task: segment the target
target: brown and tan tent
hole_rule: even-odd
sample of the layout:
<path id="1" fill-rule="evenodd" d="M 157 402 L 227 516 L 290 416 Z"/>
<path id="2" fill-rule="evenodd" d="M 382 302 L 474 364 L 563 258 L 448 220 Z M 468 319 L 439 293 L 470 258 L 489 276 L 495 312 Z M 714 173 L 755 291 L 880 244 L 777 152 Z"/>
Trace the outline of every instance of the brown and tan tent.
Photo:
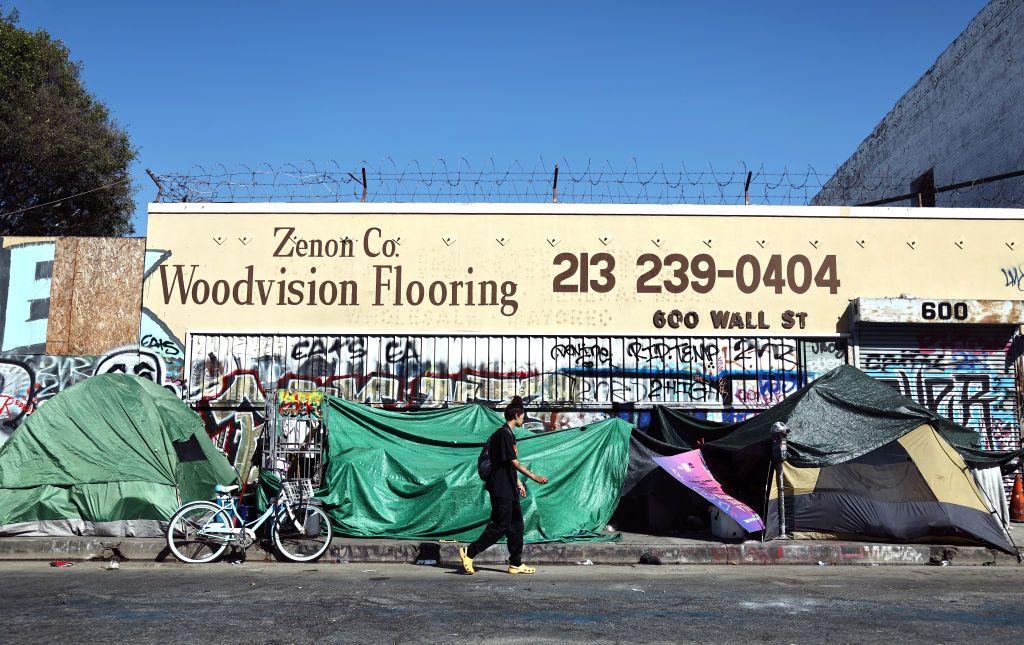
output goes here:
<path id="1" fill-rule="evenodd" d="M 787 462 L 783 466 L 785 498 L 786 533 L 794 538 L 876 540 L 908 542 L 979 543 L 1016 553 L 961 456 L 930 424 L 923 424 L 896 440 L 849 461 L 822 467 L 797 467 Z M 779 536 L 779 507 L 777 479 L 773 476 L 770 488 L 765 538 Z"/>

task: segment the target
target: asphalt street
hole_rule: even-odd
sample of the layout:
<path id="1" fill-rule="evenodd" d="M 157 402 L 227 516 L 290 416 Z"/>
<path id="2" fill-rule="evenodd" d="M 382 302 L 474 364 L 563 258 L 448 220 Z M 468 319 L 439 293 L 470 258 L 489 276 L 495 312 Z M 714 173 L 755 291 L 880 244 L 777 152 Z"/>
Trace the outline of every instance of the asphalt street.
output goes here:
<path id="1" fill-rule="evenodd" d="M 492 566 L 469 578 L 447 568 L 406 565 L 227 563 L 200 565 L 123 563 L 118 570 L 106 571 L 101 563 L 87 561 L 65 569 L 50 568 L 46 562 L 0 563 L 0 642 L 232 642 L 458 643 L 473 642 L 541 643 L 548 642 L 726 642 L 777 641 L 791 643 L 850 642 L 1024 642 L 1024 567 L 841 567 L 723 566 L 546 567 L 531 577 L 511 576 Z"/>

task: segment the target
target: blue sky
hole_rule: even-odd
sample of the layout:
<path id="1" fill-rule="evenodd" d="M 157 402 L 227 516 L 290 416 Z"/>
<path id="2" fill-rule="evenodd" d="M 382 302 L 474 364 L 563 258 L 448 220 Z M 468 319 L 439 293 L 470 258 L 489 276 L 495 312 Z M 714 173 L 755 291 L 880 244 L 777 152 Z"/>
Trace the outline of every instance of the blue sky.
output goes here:
<path id="1" fill-rule="evenodd" d="M 564 158 L 577 167 L 607 159 L 620 168 L 635 157 L 640 168 L 670 165 L 733 167 L 738 165 L 834 170 L 985 4 L 982 0 L 944 0 L 833 2 L 523 2 L 513 3 L 171 2 L 7 2 L 20 10 L 24 28 L 44 28 L 67 43 L 75 59 L 83 61 L 86 85 L 111 108 L 139 146 L 137 234 L 145 235 L 145 205 L 156 193 L 142 168 L 174 173 L 199 165 L 338 161 L 342 166 L 391 157 L 399 162 L 467 158 L 474 166 L 517 159 L 528 165 Z"/>

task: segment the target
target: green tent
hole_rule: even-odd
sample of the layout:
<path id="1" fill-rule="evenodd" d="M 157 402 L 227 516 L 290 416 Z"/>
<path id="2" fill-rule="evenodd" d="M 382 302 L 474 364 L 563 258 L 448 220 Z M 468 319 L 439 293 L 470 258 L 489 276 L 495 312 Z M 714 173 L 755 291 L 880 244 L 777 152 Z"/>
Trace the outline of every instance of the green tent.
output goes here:
<path id="1" fill-rule="evenodd" d="M 390 412 L 325 396 L 321 409 L 329 432 L 323 502 L 338 531 L 345 536 L 427 539 L 471 540 L 481 532 L 489 516 L 489 500 L 476 471 L 476 462 L 483 443 L 504 421 L 500 414 L 478 405 L 407 413 Z M 550 483 L 542 486 L 527 482 L 528 497 L 522 500 L 526 542 L 608 538 L 602 532 L 617 505 L 628 462 L 630 425 L 620 419 L 609 419 L 591 425 L 543 434 L 519 431 L 519 459 L 533 471 L 550 476 Z"/>
<path id="2" fill-rule="evenodd" d="M 223 455 L 218 452 L 205 433 L 201 419 L 170 391 L 148 380 L 124 374 L 104 374 L 89 378 L 59 393 L 29 417 L 0 449 L 0 536 L 63 535 L 160 536 L 169 517 L 182 502 L 211 498 L 215 484 L 235 482 L 237 475 Z"/>

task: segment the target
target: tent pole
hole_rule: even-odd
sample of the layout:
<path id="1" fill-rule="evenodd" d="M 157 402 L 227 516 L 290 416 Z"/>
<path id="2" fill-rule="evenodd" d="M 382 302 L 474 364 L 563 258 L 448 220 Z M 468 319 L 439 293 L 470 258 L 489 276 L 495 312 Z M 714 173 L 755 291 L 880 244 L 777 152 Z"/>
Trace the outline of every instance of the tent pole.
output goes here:
<path id="1" fill-rule="evenodd" d="M 777 479 L 777 484 L 779 492 L 779 514 L 780 530 L 779 539 L 787 539 L 786 529 L 785 510 L 784 479 L 781 462 L 776 465 Z"/>
<path id="2" fill-rule="evenodd" d="M 783 464 L 786 460 L 788 451 L 787 446 L 786 439 L 789 429 L 784 423 L 777 422 L 772 425 L 772 432 L 774 447 L 773 455 L 775 463 L 777 482 L 779 509 L 779 526 L 780 530 L 779 539 L 787 539 L 785 515 L 785 490 Z"/>

